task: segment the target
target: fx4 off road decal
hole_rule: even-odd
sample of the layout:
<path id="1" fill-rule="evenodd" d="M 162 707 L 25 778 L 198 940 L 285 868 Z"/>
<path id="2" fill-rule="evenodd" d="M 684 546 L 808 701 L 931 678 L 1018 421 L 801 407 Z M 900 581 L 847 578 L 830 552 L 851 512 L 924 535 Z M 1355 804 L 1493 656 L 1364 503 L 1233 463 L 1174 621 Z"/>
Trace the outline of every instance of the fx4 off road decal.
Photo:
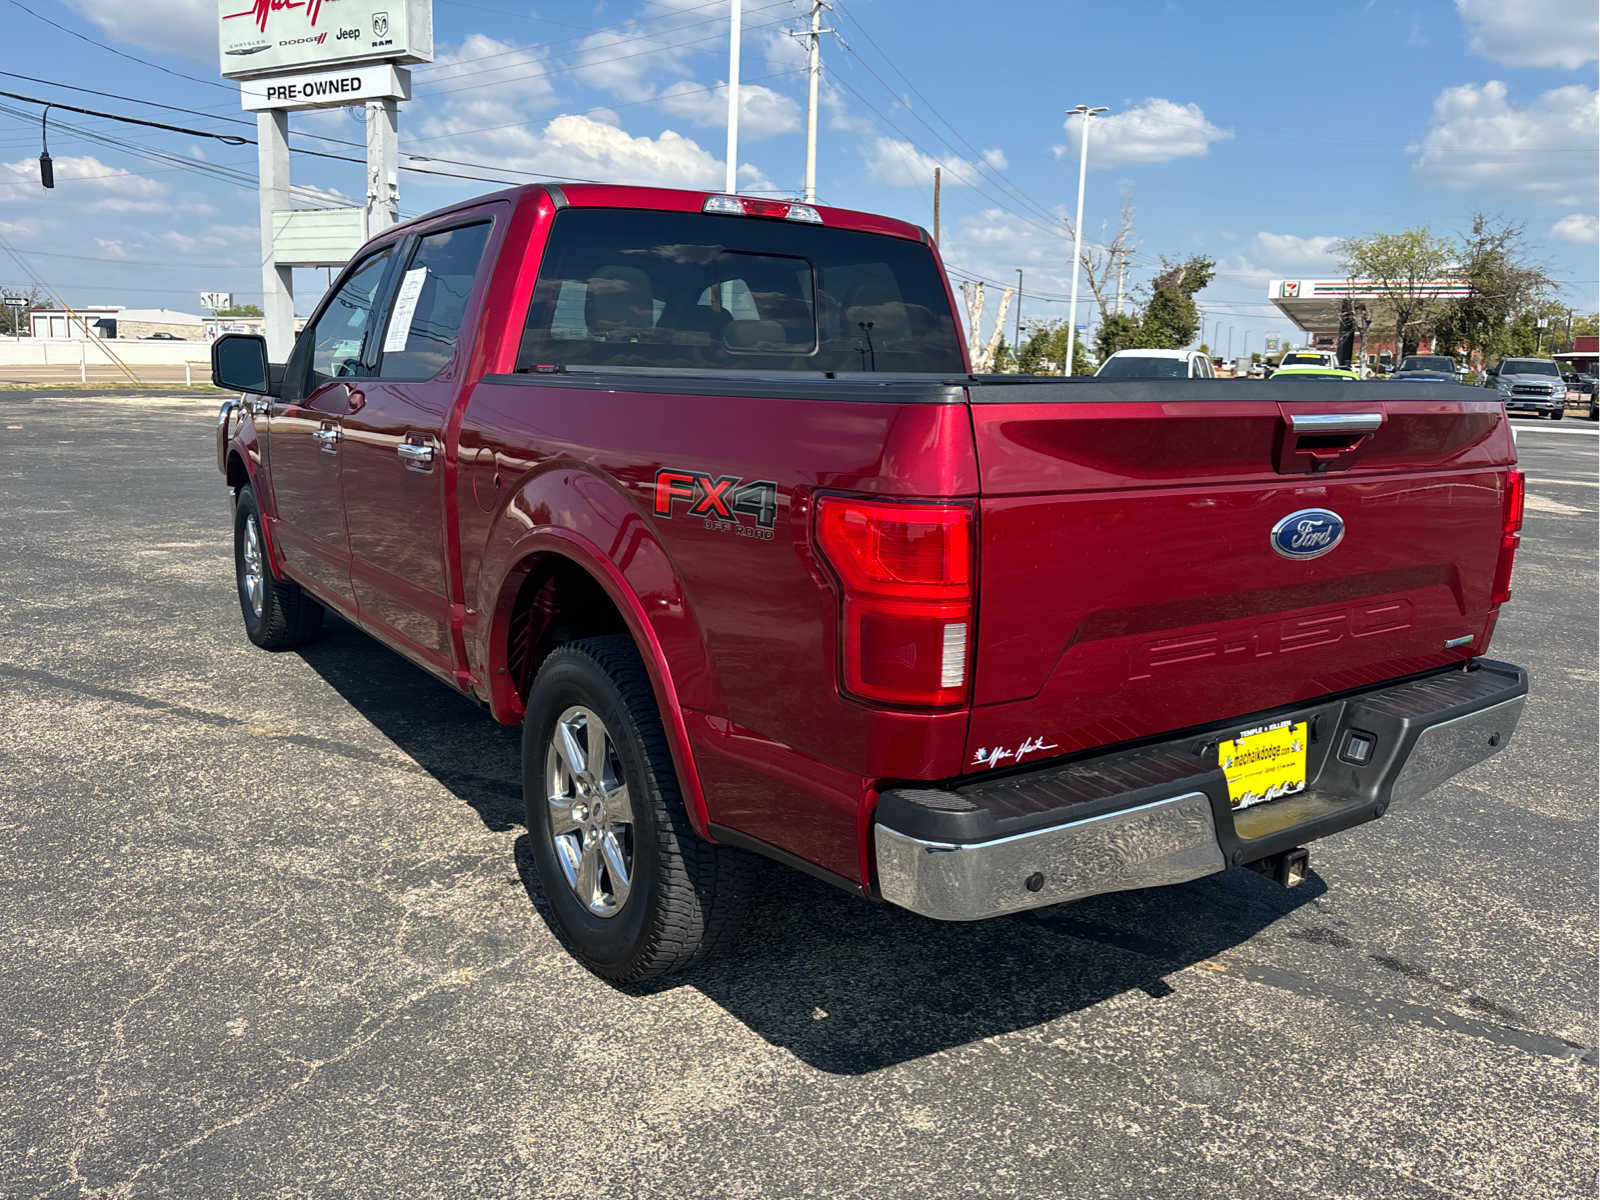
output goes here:
<path id="1" fill-rule="evenodd" d="M 740 476 L 712 476 L 702 472 L 661 468 L 655 475 L 654 513 L 667 520 L 686 505 L 686 516 L 701 519 L 707 529 L 730 532 L 760 540 L 773 540 L 777 514 L 777 484 L 771 481 L 745 482 Z"/>

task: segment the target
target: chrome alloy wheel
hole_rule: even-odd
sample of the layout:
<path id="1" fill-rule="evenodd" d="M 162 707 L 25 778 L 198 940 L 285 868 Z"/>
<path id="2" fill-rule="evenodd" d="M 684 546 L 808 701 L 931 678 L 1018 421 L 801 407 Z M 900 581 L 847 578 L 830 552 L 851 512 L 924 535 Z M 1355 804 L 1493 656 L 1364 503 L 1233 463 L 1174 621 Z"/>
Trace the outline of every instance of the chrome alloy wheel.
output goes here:
<path id="1" fill-rule="evenodd" d="M 242 580 L 247 600 L 254 616 L 258 619 L 262 617 L 265 582 L 264 559 L 261 540 L 256 516 L 252 512 L 246 519 L 243 553 L 243 569 Z"/>
<path id="2" fill-rule="evenodd" d="M 611 735 L 599 717 L 585 706 L 570 706 L 559 716 L 546 748 L 545 773 L 550 835 L 563 875 L 581 903 L 595 916 L 611 917 L 620 912 L 630 893 L 634 869 L 633 816 L 630 797 Z"/>

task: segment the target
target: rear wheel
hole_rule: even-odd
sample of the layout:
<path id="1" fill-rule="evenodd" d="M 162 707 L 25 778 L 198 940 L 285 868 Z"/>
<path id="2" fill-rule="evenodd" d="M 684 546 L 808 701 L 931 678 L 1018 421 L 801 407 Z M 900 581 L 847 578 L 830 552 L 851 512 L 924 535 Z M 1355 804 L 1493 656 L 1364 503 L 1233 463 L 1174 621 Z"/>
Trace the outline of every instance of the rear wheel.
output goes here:
<path id="1" fill-rule="evenodd" d="M 648 678 L 637 652 L 627 637 L 611 636 L 575 641 L 550 653 L 530 689 L 522 741 L 522 770 L 532 857 L 559 936 L 575 956 L 599 976 L 618 983 L 630 983 L 680 970 L 711 954 L 730 940 L 750 898 L 752 863 L 744 853 L 703 841 L 689 824 Z"/>
<path id="2" fill-rule="evenodd" d="M 245 486 L 239 490 L 235 511 L 234 536 L 237 590 L 248 638 L 256 645 L 269 650 L 285 649 L 305 643 L 319 632 L 323 617 L 323 608 L 295 584 L 276 577 L 266 552 L 259 509 L 251 487 Z"/>

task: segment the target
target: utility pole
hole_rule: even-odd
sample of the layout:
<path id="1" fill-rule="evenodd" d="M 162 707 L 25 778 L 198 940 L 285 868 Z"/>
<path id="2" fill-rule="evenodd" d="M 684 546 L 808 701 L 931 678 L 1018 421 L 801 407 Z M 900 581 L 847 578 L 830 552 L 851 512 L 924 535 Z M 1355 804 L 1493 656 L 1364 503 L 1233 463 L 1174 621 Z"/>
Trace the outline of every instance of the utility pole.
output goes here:
<path id="1" fill-rule="evenodd" d="M 933 239 L 936 246 L 940 240 L 940 203 L 941 181 L 941 170 L 937 165 L 934 169 L 933 212 Z"/>
<path id="2" fill-rule="evenodd" d="M 820 40 L 823 35 L 836 34 L 836 30 L 821 28 L 822 10 L 832 7 L 823 0 L 812 0 L 810 28 L 804 31 L 789 31 L 790 36 L 808 42 L 808 102 L 805 167 L 803 200 L 808 203 L 816 203 L 816 163 L 819 87 L 821 73 Z"/>
<path id="3" fill-rule="evenodd" d="M 1015 357 L 1020 355 L 1020 336 L 1021 314 L 1023 294 L 1023 269 L 1017 269 L 1017 306 L 1015 318 L 1015 327 L 1013 353 Z"/>
<path id="4" fill-rule="evenodd" d="M 730 0 L 730 45 L 725 183 L 725 193 L 732 194 L 737 192 L 737 151 L 740 98 L 740 84 L 741 0 Z"/>
<path id="5" fill-rule="evenodd" d="M 1081 104 L 1068 111 L 1069 115 L 1078 115 L 1082 118 L 1077 206 L 1074 228 L 1073 271 L 1068 320 L 1068 333 L 1063 374 L 1070 377 L 1073 373 L 1077 320 L 1077 308 L 1081 267 L 1081 240 L 1090 118 L 1108 109 L 1104 106 L 1093 107 Z"/>

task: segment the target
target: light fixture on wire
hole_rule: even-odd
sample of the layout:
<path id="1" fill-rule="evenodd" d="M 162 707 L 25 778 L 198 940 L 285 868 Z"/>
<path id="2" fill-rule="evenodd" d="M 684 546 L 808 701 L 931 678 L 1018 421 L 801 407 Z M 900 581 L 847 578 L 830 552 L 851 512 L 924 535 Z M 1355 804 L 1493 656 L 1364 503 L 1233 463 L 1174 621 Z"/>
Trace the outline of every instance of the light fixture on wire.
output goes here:
<path id="1" fill-rule="evenodd" d="M 46 189 L 53 189 L 55 185 L 54 181 L 53 162 L 48 151 L 48 140 L 47 119 L 50 105 L 46 104 L 41 114 L 42 151 L 39 159 L 41 180 L 42 186 Z"/>

